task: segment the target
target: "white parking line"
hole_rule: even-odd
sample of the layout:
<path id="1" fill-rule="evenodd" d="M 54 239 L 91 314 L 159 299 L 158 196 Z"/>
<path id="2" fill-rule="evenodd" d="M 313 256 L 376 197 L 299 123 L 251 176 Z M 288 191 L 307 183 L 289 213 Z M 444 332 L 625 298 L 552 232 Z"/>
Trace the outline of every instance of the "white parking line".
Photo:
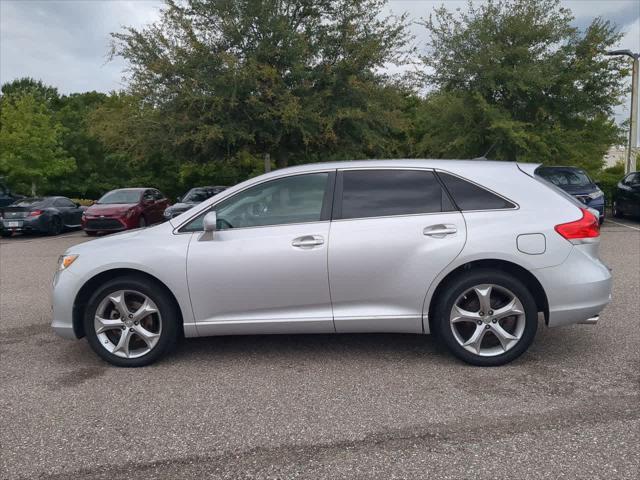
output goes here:
<path id="1" fill-rule="evenodd" d="M 609 219 L 606 219 L 605 222 L 607 222 L 622 226 L 638 231 L 640 231 L 640 228 L 617 222 Z"/>

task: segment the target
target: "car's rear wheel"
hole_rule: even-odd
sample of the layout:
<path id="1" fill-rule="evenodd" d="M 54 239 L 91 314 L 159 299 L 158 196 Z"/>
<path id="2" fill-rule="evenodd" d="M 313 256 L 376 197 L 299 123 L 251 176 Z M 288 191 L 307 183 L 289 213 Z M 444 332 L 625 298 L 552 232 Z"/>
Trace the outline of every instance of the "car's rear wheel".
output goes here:
<path id="1" fill-rule="evenodd" d="M 58 235 L 62 232 L 63 228 L 63 224 L 61 218 L 57 216 L 53 216 L 50 220 L 49 229 L 48 233 L 53 236 Z"/>
<path id="2" fill-rule="evenodd" d="M 522 282 L 515 277 L 502 271 L 478 270 L 454 279 L 439 299 L 435 311 L 436 333 L 454 355 L 468 363 L 480 366 L 497 366 L 510 362 L 525 352 L 533 340 L 537 329 L 537 310 L 534 298 Z"/>
<path id="3" fill-rule="evenodd" d="M 110 280 L 95 292 L 88 303 L 84 320 L 85 332 L 90 346 L 101 358 L 114 365 L 122 367 L 139 367 L 153 363 L 170 350 L 175 344 L 178 332 L 179 317 L 177 307 L 163 287 L 147 279 L 135 276 L 127 276 Z"/>

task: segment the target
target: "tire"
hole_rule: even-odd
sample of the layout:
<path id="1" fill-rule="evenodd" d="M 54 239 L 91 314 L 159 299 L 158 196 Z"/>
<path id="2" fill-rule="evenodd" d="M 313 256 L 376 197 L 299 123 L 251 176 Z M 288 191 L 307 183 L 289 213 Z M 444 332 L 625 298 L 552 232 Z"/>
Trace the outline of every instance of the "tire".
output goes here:
<path id="1" fill-rule="evenodd" d="M 139 228 L 145 228 L 148 224 L 145 217 L 142 214 L 139 219 Z"/>
<path id="2" fill-rule="evenodd" d="M 62 232 L 63 228 L 63 226 L 61 218 L 57 216 L 53 216 L 50 220 L 49 228 L 48 233 L 49 235 L 54 236 L 58 235 Z"/>
<path id="3" fill-rule="evenodd" d="M 614 200 L 612 206 L 612 212 L 614 217 L 618 218 L 622 218 L 624 215 L 624 213 L 619 209 L 617 205 L 617 201 Z"/>
<path id="4" fill-rule="evenodd" d="M 108 281 L 98 288 L 87 304 L 84 320 L 85 333 L 89 344 L 96 354 L 109 363 L 121 367 L 142 367 L 153 363 L 169 352 L 175 345 L 179 332 L 179 317 L 178 307 L 164 287 L 153 281 L 141 276 L 130 275 L 116 278 Z M 123 295 L 125 299 L 125 312 L 130 312 L 125 317 L 126 324 L 122 323 L 123 311 L 109 298 L 122 299 Z M 143 313 L 136 324 L 135 311 Z M 144 310 L 140 307 L 144 304 L 152 310 Z M 96 319 L 98 315 L 105 320 L 101 323 Z M 124 334 L 128 335 L 125 341 L 121 341 Z M 144 332 L 146 340 L 138 332 Z M 100 332 L 101 327 L 106 329 Z"/>
<path id="5" fill-rule="evenodd" d="M 455 356 L 467 363 L 478 366 L 498 366 L 511 362 L 525 352 L 533 341 L 537 330 L 538 316 L 536 304 L 532 295 L 522 282 L 510 274 L 497 270 L 481 269 L 454 278 L 436 301 L 434 324 L 437 336 Z M 481 294 L 486 294 L 489 285 L 489 304 L 495 311 L 482 312 Z M 516 301 L 512 309 L 507 308 L 510 303 L 510 295 Z M 517 312 L 503 318 L 497 318 L 509 312 Z M 454 311 L 454 304 L 463 309 Z M 479 338 L 479 343 L 472 342 L 473 338 Z M 462 315 L 463 311 L 472 315 Z M 498 313 L 501 309 L 504 313 Z"/>

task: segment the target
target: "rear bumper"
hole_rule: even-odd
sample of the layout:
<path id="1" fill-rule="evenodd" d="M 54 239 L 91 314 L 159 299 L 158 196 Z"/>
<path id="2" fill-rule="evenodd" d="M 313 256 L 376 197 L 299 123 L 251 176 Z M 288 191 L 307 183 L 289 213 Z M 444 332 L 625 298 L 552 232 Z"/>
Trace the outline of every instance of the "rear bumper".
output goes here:
<path id="1" fill-rule="evenodd" d="M 609 269 L 598 259 L 584 252 L 578 247 L 574 247 L 564 263 L 555 267 L 545 268 L 533 271 L 546 292 L 549 306 L 548 326 L 552 327 L 580 323 L 596 323 L 599 319 L 595 319 L 611 300 L 611 275 Z"/>
<path id="2" fill-rule="evenodd" d="M 29 217 L 17 219 L 13 219 L 0 221 L 0 230 L 11 232 L 20 232 L 24 233 L 37 232 L 48 232 L 48 226 L 42 216 L 37 217 Z M 16 222 L 21 226 L 15 227 L 9 227 L 9 222 Z"/>

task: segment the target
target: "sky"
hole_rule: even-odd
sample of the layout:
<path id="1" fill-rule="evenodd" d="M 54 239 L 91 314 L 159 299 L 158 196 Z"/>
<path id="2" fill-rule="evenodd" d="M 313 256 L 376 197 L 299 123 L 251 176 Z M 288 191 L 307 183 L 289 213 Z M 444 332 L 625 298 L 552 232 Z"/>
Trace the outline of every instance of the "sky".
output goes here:
<path id="1" fill-rule="evenodd" d="M 94 90 L 104 92 L 122 89 L 124 85 L 123 76 L 126 65 L 119 59 L 109 61 L 108 52 L 111 32 L 117 32 L 124 26 L 141 27 L 157 19 L 163 2 L 159 0 L 0 0 L 0 83 L 27 76 L 42 80 L 46 84 L 56 87 L 62 93 L 80 92 Z M 615 22 L 625 34 L 619 46 L 636 52 L 640 51 L 640 0 L 563 0 L 563 4 L 574 12 L 576 26 L 584 28 L 598 15 Z M 407 12 L 414 21 L 428 15 L 434 8 L 443 4 L 449 9 L 464 8 L 468 2 L 455 0 L 391 0 L 386 8 L 389 13 L 400 14 Z M 414 25 L 412 29 L 419 47 L 424 47 L 425 33 L 423 28 Z M 617 113 L 618 121 L 628 117 L 628 106 L 621 106 Z"/>

